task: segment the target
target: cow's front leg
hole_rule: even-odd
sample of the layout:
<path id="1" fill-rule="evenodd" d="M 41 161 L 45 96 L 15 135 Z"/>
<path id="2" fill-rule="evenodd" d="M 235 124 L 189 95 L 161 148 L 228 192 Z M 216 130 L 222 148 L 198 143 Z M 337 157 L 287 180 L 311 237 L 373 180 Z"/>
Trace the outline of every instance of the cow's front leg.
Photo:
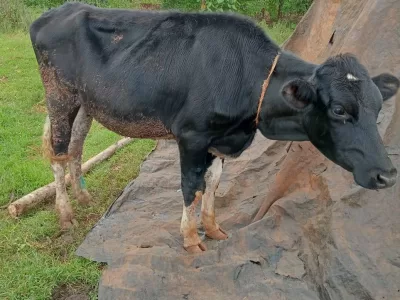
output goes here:
<path id="1" fill-rule="evenodd" d="M 196 211 L 196 207 L 202 196 L 205 186 L 204 175 L 208 167 L 212 161 L 212 155 L 207 152 L 207 147 L 199 147 L 199 143 L 194 142 L 190 143 L 181 140 L 179 144 L 181 169 L 181 183 L 184 200 L 183 213 L 181 223 L 181 234 L 183 235 L 184 243 L 184 248 L 190 253 L 198 253 L 206 250 L 205 246 L 202 242 L 197 232 Z"/>
<path id="2" fill-rule="evenodd" d="M 190 253 L 198 253 L 207 250 L 205 245 L 202 242 L 198 234 L 197 229 L 197 223 L 195 213 L 195 209 L 198 202 L 200 201 L 202 194 L 199 190 L 195 195 L 194 200 L 188 206 L 185 201 L 183 207 L 183 211 L 180 231 L 183 236 L 184 240 L 184 248 Z"/>
<path id="3" fill-rule="evenodd" d="M 216 222 L 214 202 L 215 198 L 215 192 L 218 187 L 223 167 L 223 160 L 218 157 L 213 159 L 211 166 L 208 169 L 205 175 L 205 183 L 206 185 L 205 192 L 202 198 L 201 214 L 201 218 L 203 226 L 205 230 L 206 235 L 210 238 L 217 240 L 223 240 L 228 238 L 226 232 Z"/>

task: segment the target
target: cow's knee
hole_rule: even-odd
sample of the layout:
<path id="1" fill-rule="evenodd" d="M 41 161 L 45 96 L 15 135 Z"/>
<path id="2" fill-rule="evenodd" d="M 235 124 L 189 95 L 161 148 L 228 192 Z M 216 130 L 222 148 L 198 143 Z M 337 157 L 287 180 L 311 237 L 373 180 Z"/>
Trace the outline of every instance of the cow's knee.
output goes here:
<path id="1" fill-rule="evenodd" d="M 44 155 L 52 161 L 66 161 L 69 159 L 68 152 L 68 148 L 70 140 L 71 130 L 69 123 L 62 120 L 52 123 L 49 116 L 47 116 L 44 127 L 43 136 L 42 135 L 43 149 Z"/>
<path id="2" fill-rule="evenodd" d="M 51 138 L 52 146 L 54 153 L 54 159 L 56 160 L 60 158 L 67 157 L 68 155 L 68 150 L 71 137 L 71 129 L 70 120 L 68 120 L 67 116 L 54 116 L 51 125 Z"/>

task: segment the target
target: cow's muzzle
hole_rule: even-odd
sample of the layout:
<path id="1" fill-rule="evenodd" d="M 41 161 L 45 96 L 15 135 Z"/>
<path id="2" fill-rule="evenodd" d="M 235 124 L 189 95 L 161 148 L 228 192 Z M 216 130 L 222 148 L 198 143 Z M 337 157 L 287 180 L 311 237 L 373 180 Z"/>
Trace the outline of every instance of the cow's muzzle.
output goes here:
<path id="1" fill-rule="evenodd" d="M 365 188 L 370 189 L 383 189 L 391 187 L 396 184 L 397 178 L 397 171 L 394 167 L 387 170 L 377 169 L 372 170 L 365 172 L 353 173 L 356 183 Z"/>
<path id="2" fill-rule="evenodd" d="M 396 182 L 397 178 L 397 170 L 394 168 L 387 172 L 379 172 L 377 175 L 376 180 L 376 184 L 379 189 L 386 188 L 393 186 Z"/>

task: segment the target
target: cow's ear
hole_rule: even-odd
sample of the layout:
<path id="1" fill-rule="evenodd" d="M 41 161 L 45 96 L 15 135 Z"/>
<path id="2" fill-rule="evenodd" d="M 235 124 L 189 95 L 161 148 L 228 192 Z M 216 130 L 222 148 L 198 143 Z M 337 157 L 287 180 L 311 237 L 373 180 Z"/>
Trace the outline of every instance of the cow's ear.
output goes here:
<path id="1" fill-rule="evenodd" d="M 287 103 L 293 108 L 297 110 L 302 110 L 308 107 L 308 106 L 316 101 L 316 93 L 315 89 L 313 85 L 307 81 L 299 79 L 294 80 L 290 81 L 283 86 L 282 90 L 282 94 Z"/>
<path id="2" fill-rule="evenodd" d="M 394 95 L 396 94 L 400 86 L 400 82 L 399 79 L 392 75 L 387 73 L 383 73 L 379 75 L 372 78 L 373 81 L 380 91 L 382 95 L 383 99 L 383 101 L 385 101 L 389 99 Z"/>

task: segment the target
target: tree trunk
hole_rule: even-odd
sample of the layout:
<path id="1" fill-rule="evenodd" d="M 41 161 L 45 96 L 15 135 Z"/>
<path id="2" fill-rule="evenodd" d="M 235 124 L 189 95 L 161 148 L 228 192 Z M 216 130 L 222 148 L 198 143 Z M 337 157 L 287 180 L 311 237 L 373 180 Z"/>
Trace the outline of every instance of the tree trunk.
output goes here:
<path id="1" fill-rule="evenodd" d="M 201 0 L 201 10 L 206 10 L 206 0 Z"/>

